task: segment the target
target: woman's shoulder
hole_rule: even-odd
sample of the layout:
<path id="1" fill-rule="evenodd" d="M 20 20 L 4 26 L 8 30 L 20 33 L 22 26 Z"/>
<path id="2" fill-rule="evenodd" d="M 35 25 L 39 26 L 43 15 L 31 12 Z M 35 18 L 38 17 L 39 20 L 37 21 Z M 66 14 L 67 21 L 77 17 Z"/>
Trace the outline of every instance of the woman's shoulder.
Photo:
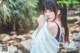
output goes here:
<path id="1" fill-rule="evenodd" d="M 49 29 L 53 29 L 57 27 L 56 23 L 48 23 L 47 26 Z"/>
<path id="2" fill-rule="evenodd" d="M 48 23 L 47 28 L 49 32 L 53 35 L 56 35 L 57 33 L 57 25 L 54 21 L 54 23 Z"/>

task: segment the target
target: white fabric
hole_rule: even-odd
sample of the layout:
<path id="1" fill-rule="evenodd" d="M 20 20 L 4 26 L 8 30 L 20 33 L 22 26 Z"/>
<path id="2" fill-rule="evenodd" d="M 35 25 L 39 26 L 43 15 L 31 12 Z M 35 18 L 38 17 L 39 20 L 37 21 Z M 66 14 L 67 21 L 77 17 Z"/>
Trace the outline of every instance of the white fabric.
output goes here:
<path id="1" fill-rule="evenodd" d="M 37 30 L 37 28 L 35 31 L 32 36 L 32 48 L 30 52 L 31 53 L 59 53 L 57 52 L 59 49 L 59 44 L 57 40 L 56 41 L 55 37 L 52 36 L 49 32 L 46 27 L 47 25 L 47 21 L 44 26 L 39 32 L 36 36 Z M 53 28 L 53 30 L 54 30 L 54 29 Z"/>

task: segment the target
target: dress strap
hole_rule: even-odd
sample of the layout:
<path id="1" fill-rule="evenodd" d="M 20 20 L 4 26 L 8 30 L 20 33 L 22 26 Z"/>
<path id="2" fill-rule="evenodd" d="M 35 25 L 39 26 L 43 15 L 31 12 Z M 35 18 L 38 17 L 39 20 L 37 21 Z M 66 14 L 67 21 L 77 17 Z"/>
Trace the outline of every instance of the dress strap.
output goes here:
<path id="1" fill-rule="evenodd" d="M 57 41 L 59 41 L 60 33 L 60 28 L 58 24 L 56 22 L 58 29 L 58 31 L 56 37 L 55 37 Z"/>

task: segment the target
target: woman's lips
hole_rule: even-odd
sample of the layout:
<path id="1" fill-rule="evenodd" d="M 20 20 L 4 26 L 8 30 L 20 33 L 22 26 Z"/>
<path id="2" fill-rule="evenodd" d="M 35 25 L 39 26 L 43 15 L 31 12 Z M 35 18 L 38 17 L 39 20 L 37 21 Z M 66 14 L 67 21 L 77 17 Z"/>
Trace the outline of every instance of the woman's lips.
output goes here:
<path id="1" fill-rule="evenodd" d="M 49 19 L 51 18 L 46 18 Z"/>

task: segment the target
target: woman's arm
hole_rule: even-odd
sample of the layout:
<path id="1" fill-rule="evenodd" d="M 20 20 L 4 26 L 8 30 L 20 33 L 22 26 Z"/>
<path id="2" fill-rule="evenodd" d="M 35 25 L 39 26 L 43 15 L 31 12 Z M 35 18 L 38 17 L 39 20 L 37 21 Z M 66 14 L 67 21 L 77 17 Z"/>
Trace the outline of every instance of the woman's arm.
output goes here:
<path id="1" fill-rule="evenodd" d="M 37 35 L 38 33 L 42 27 L 43 27 L 45 22 L 46 22 L 46 20 L 44 16 L 45 15 L 40 15 L 37 20 L 38 24 L 37 30 L 38 28 Z"/>

